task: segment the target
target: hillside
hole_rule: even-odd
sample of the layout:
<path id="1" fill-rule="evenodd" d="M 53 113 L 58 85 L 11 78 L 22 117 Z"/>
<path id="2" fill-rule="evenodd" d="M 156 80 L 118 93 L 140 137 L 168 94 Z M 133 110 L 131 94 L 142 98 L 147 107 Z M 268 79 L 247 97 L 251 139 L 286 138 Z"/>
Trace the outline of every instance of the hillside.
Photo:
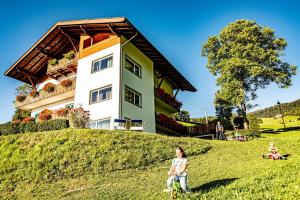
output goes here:
<path id="1" fill-rule="evenodd" d="M 280 105 L 285 115 L 298 116 L 300 116 L 300 99 L 297 100 L 292 102 L 287 103 L 283 103 Z M 252 112 L 254 114 L 258 117 L 261 118 L 269 118 L 274 117 L 279 114 L 280 114 L 280 110 L 279 105 L 275 105 L 270 107 L 262 109 Z"/>
<path id="2" fill-rule="evenodd" d="M 170 166 L 171 159 L 174 155 L 174 147 L 179 144 L 187 150 L 189 162 L 189 183 L 194 192 L 188 196 L 192 199 L 294 199 L 300 196 L 299 186 L 300 182 L 300 131 L 277 132 L 270 134 L 263 134 L 263 138 L 247 142 L 223 141 L 213 141 L 188 138 L 175 138 L 153 134 L 125 132 L 124 133 L 88 130 L 75 130 L 68 129 L 62 131 L 39 133 L 29 133 L 11 136 L 0 136 L 0 154 L 1 178 L 0 191 L 1 199 L 151 199 L 170 199 L 169 195 L 162 192 L 167 178 L 166 173 Z M 288 160 L 284 161 L 263 160 L 261 154 L 266 153 L 269 141 L 275 141 L 282 154 L 290 154 Z M 279 126 L 270 124 L 263 127 L 272 129 Z"/>

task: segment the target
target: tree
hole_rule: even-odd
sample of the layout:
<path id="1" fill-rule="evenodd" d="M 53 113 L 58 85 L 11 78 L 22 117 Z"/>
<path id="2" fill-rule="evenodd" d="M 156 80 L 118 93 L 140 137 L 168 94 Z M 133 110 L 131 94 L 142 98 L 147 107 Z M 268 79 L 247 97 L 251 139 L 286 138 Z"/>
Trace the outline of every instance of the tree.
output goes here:
<path id="1" fill-rule="evenodd" d="M 214 103 L 215 105 L 216 115 L 219 121 L 221 121 L 224 127 L 224 129 L 229 130 L 233 129 L 233 127 L 231 121 L 233 107 L 230 104 L 230 103 L 222 99 L 216 99 Z"/>
<path id="2" fill-rule="evenodd" d="M 190 121 L 190 115 L 188 111 L 182 110 L 177 113 L 175 115 L 176 120 L 185 121 Z"/>
<path id="3" fill-rule="evenodd" d="M 202 55 L 208 58 L 207 67 L 212 74 L 217 77 L 216 81 L 219 89 L 216 93 L 216 98 L 225 100 L 235 107 L 241 109 L 244 122 L 244 127 L 248 128 L 247 110 L 254 106 L 250 102 L 257 97 L 256 90 L 266 88 L 272 81 L 282 88 L 288 88 L 291 84 L 291 77 L 296 74 L 296 66 L 287 63 L 281 60 L 281 58 L 287 45 L 286 39 L 277 37 L 272 29 L 258 25 L 255 21 L 241 19 L 229 24 L 216 36 L 209 37 L 208 41 L 202 46 Z"/>

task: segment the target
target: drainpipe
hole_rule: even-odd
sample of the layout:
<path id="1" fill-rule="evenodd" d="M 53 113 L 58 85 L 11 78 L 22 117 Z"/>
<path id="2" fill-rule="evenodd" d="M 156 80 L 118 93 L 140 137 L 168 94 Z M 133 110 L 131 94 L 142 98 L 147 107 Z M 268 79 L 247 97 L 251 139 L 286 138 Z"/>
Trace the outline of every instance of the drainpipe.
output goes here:
<path id="1" fill-rule="evenodd" d="M 136 34 L 129 39 L 123 44 L 121 44 L 120 51 L 120 74 L 119 91 L 119 105 L 120 109 L 119 110 L 119 119 L 122 119 L 122 95 L 123 87 L 122 89 L 123 73 L 123 47 L 136 37 L 138 34 L 138 32 L 136 32 Z"/>

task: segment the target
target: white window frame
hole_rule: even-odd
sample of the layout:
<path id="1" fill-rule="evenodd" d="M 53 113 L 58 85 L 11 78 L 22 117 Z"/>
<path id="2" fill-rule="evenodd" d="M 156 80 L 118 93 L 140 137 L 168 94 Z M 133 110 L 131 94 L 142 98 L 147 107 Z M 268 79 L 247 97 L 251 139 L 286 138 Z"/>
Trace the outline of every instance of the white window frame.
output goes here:
<path id="1" fill-rule="evenodd" d="M 140 65 L 135 61 L 133 59 L 126 55 L 125 58 L 125 67 L 124 65 L 125 69 L 126 69 L 133 74 L 138 77 L 141 78 L 142 78 L 142 69 L 141 65 Z M 133 72 L 131 71 L 127 68 L 126 67 L 126 60 L 128 60 L 133 63 L 134 66 L 133 71 Z M 136 73 L 136 68 L 140 69 L 139 70 L 139 75 L 136 74 L 135 71 Z"/>
<path id="2" fill-rule="evenodd" d="M 113 99 L 112 98 L 112 85 L 107 85 L 109 86 L 105 86 L 100 88 L 94 89 L 89 92 L 89 104 L 94 104 L 105 101 Z M 106 88 L 111 88 L 111 94 L 110 98 L 108 98 L 100 100 L 100 96 L 99 94 L 101 90 L 108 89 Z M 96 92 L 94 91 L 98 91 L 98 94 L 96 102 L 92 102 L 92 96 L 93 92 Z"/>
<path id="3" fill-rule="evenodd" d="M 102 71 L 109 68 L 113 67 L 113 54 L 112 54 L 105 56 L 93 61 L 92 62 L 91 70 L 91 74 L 98 73 L 96 72 Z M 112 59 L 111 66 L 109 66 L 105 68 L 101 69 L 101 64 L 102 60 L 110 58 L 111 57 Z M 100 69 L 93 71 L 94 69 L 94 63 L 97 63 L 95 62 L 100 62 L 99 67 Z"/>
<path id="4" fill-rule="evenodd" d="M 109 124 L 108 129 L 99 129 L 100 130 L 109 130 L 110 129 L 111 121 L 111 117 L 107 117 L 109 118 L 98 119 L 100 120 L 94 120 L 89 123 L 89 127 L 92 129 L 98 129 L 98 125 L 99 122 L 101 122 L 109 120 Z M 93 123 L 95 123 L 95 128 L 92 128 L 91 125 Z"/>

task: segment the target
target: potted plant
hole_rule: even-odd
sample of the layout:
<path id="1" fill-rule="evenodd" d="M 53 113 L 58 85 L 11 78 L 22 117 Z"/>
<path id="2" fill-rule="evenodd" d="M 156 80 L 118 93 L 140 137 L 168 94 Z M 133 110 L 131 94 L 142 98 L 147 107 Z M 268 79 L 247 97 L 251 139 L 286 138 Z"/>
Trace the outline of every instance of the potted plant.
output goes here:
<path id="1" fill-rule="evenodd" d="M 75 58 L 75 52 L 72 50 L 68 52 L 62 55 L 64 55 L 64 59 L 65 57 L 67 60 L 71 60 Z"/>
<path id="2" fill-rule="evenodd" d="M 16 101 L 21 102 L 22 102 L 26 99 L 26 95 L 22 94 L 21 94 L 17 96 L 16 97 Z"/>
<path id="3" fill-rule="evenodd" d="M 73 82 L 71 80 L 67 79 L 62 81 L 61 80 L 60 85 L 62 85 L 63 87 L 67 87 L 65 88 L 72 86 Z"/>
<path id="4" fill-rule="evenodd" d="M 48 61 L 48 63 L 49 65 L 54 66 L 58 64 L 58 60 L 55 58 L 51 59 Z"/>
<path id="5" fill-rule="evenodd" d="M 36 97 L 40 94 L 39 93 L 38 91 L 34 89 L 35 90 L 33 90 L 28 94 L 32 97 Z"/>
<path id="6" fill-rule="evenodd" d="M 49 93 L 53 92 L 55 88 L 55 84 L 52 83 L 48 83 L 44 85 L 43 90 L 44 91 L 48 92 Z"/>

